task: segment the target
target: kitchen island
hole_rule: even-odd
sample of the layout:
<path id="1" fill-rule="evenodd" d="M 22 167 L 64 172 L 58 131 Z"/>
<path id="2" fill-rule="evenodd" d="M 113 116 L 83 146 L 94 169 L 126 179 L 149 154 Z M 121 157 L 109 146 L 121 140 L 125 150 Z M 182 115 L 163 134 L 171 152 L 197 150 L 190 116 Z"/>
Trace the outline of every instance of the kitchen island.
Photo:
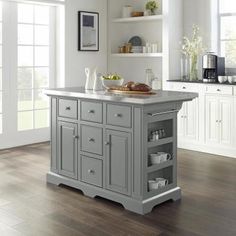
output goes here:
<path id="1" fill-rule="evenodd" d="M 86 91 L 82 88 L 47 89 L 45 93 L 51 98 L 51 169 L 47 176 L 47 182 L 58 185 L 63 184 L 79 189 L 87 196 L 93 197 L 100 196 L 122 204 L 128 210 L 141 214 L 145 214 L 151 211 L 154 206 L 171 199 L 175 201 L 181 198 L 181 190 L 177 185 L 177 113 L 181 109 L 183 102 L 192 100 L 199 95 L 192 93 L 158 91 L 153 95 L 119 95 L 104 91 L 95 92 L 91 91 Z M 170 157 L 158 162 L 153 162 L 149 156 L 158 153 Z M 161 180 L 161 185 L 154 184 Z"/>

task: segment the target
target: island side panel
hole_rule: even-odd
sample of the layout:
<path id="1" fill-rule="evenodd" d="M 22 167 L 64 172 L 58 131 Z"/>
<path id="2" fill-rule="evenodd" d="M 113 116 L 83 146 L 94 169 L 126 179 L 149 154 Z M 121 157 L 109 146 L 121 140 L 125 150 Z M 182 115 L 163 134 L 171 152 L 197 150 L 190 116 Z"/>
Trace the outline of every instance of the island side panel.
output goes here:
<path id="1" fill-rule="evenodd" d="M 53 97 L 51 99 L 51 171 L 55 173 L 58 173 L 58 166 L 57 149 L 57 98 Z"/>
<path id="2" fill-rule="evenodd" d="M 142 109 L 138 107 L 134 107 L 133 112 L 134 116 L 133 117 L 134 126 L 133 141 L 133 154 L 134 152 L 133 159 L 133 163 L 132 190 L 132 196 L 137 199 L 142 199 L 143 188 L 142 190 L 143 182 L 143 142 L 143 122 Z"/>

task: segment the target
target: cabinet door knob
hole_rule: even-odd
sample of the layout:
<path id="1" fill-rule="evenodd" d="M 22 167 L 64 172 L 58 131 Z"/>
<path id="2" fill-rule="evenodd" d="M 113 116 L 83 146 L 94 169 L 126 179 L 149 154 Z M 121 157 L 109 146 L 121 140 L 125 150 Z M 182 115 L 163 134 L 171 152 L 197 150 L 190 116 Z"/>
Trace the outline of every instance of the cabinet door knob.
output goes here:
<path id="1" fill-rule="evenodd" d="M 120 118 L 122 117 L 122 114 L 118 113 L 113 116 Z"/>
<path id="2" fill-rule="evenodd" d="M 220 120 L 216 120 L 217 124 L 219 121 Z"/>
<path id="3" fill-rule="evenodd" d="M 93 110 L 88 110 L 89 115 L 90 114 L 94 114 L 96 112 Z"/>
<path id="4" fill-rule="evenodd" d="M 106 147 L 107 146 L 110 145 L 110 142 L 105 142 Z"/>
<path id="5" fill-rule="evenodd" d="M 186 89 L 185 85 L 183 88 L 182 86 L 182 89 Z"/>
<path id="6" fill-rule="evenodd" d="M 65 110 L 71 110 L 71 107 L 69 106 L 65 108 L 67 109 Z"/>
<path id="7" fill-rule="evenodd" d="M 88 172 L 90 174 L 95 174 L 95 170 L 91 169 L 89 169 Z"/>
<path id="8" fill-rule="evenodd" d="M 79 139 L 79 136 L 78 135 L 74 135 L 73 138 L 75 139 Z"/>
<path id="9" fill-rule="evenodd" d="M 218 89 L 216 90 L 219 92 L 222 90 Z"/>
<path id="10" fill-rule="evenodd" d="M 95 139 L 93 138 L 89 138 L 89 140 L 88 138 L 89 142 L 95 142 Z"/>

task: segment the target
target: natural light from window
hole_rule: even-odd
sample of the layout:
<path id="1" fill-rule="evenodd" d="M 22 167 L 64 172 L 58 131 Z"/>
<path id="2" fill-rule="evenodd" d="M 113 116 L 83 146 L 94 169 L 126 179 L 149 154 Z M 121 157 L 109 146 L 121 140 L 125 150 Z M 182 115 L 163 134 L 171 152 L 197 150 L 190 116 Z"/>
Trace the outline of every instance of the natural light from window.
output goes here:
<path id="1" fill-rule="evenodd" d="M 0 1 L 0 135 L 2 132 L 2 96 L 3 92 L 2 89 L 3 91 L 2 84 L 2 4 Z"/>
<path id="2" fill-rule="evenodd" d="M 220 48 L 221 56 L 224 56 L 226 59 L 226 67 L 229 68 L 236 68 L 236 0 L 219 0 L 219 17 L 220 25 L 219 23 L 220 39 Z"/>
<path id="3" fill-rule="evenodd" d="M 18 76 L 17 80 L 18 102 L 18 131 L 49 127 L 49 99 L 42 93 L 42 89 L 49 87 L 50 61 L 49 63 L 50 45 L 49 41 L 50 33 L 50 7 L 26 4 L 18 4 Z"/>

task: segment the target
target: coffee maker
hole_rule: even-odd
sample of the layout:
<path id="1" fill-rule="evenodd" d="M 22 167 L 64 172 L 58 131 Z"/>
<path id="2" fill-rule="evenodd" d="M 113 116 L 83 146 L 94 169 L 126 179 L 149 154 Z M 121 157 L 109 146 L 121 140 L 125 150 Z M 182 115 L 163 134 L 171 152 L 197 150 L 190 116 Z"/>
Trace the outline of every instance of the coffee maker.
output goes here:
<path id="1" fill-rule="evenodd" d="M 223 57 L 218 57 L 218 56 L 210 52 L 203 56 L 202 64 L 203 66 L 203 82 L 208 83 L 217 83 L 218 81 L 218 76 L 224 76 L 225 74 L 225 58 Z"/>

